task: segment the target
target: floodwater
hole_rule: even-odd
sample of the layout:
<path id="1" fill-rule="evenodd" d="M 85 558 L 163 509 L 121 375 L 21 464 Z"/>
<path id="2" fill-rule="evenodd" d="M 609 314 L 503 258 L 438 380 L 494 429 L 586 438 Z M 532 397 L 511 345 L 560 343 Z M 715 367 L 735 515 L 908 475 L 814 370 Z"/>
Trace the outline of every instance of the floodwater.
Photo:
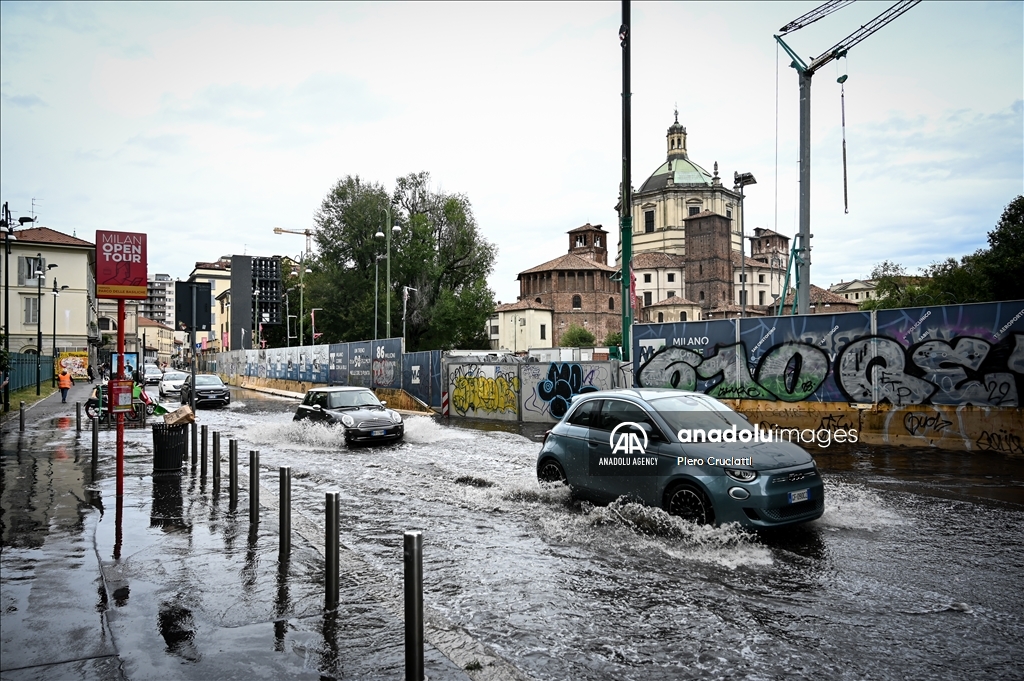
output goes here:
<path id="1" fill-rule="evenodd" d="M 291 422 L 295 402 L 245 393 L 227 410 L 200 412 L 203 423 L 241 438 L 240 450 L 258 449 L 267 491 L 275 487 L 277 466 L 291 465 L 293 511 L 322 531 L 325 491 L 340 491 L 342 544 L 362 557 L 367 578 L 400 584 L 402 567 L 397 562 L 404 530 L 424 531 L 425 603 L 429 622 L 461 631 L 537 679 L 812 678 L 1019 678 L 1024 676 L 1024 530 L 1024 462 L 999 456 L 911 450 L 817 454 L 826 484 L 826 512 L 820 520 L 797 528 L 757 534 L 730 527 L 695 527 L 661 511 L 628 503 L 599 507 L 570 501 L 565 488 L 539 486 L 534 469 L 539 445 L 531 433 L 446 426 L 426 417 L 407 417 L 407 441 L 399 446 L 349 450 L 331 428 Z"/>
<path id="2" fill-rule="evenodd" d="M 1024 460 L 983 453 L 956 453 L 906 449 L 814 452 L 826 483 L 826 512 L 820 520 L 791 529 L 754 533 L 734 527 L 697 527 L 654 509 L 623 502 L 602 507 L 571 501 L 565 487 L 539 485 L 534 474 L 540 428 L 465 422 L 450 427 L 425 416 L 407 416 L 406 442 L 396 446 L 347 450 L 339 433 L 327 427 L 291 421 L 296 401 L 236 390 L 230 408 L 199 410 L 199 422 L 222 434 L 222 468 L 227 469 L 227 438 L 239 438 L 240 486 L 247 498 L 249 449 L 259 450 L 264 533 L 276 517 L 278 466 L 291 466 L 294 544 L 323 548 L 325 492 L 341 493 L 342 591 L 357 583 L 388 612 L 401 613 L 402 532 L 419 529 L 424 535 L 424 598 L 428 641 L 447 654 L 487 648 L 526 678 L 560 680 L 747 679 L 895 679 L 1024 678 Z M 377 610 L 347 610 L 345 626 L 354 632 L 379 629 Z M 270 580 L 250 598 L 266 596 L 267 603 L 245 602 L 252 611 L 269 610 L 283 586 Z M 51 488 L 15 498 L 18 488 L 8 485 L 3 492 L 19 503 L 39 505 L 55 494 Z M 151 435 L 145 431 L 129 435 L 130 452 L 151 451 Z M 306 585 L 297 583 L 291 600 L 318 602 Z M 18 532 L 31 545 L 32 528 Z M 79 507 L 103 503 L 90 497 Z"/>

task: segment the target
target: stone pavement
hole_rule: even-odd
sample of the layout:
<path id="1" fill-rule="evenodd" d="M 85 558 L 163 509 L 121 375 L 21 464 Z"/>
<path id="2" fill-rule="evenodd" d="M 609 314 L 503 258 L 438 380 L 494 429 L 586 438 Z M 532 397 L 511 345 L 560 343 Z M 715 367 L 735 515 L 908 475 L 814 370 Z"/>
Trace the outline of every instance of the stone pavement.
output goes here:
<path id="1" fill-rule="evenodd" d="M 4 427 L 0 513 L 0 679 L 15 681 L 34 679 L 399 679 L 404 678 L 404 629 L 401 610 L 401 584 L 373 584 L 360 572 L 360 558 L 344 549 L 341 561 L 341 605 L 333 612 L 324 611 L 323 531 L 307 520 L 293 518 L 292 552 L 288 560 L 280 560 L 276 499 L 261 494 L 260 522 L 250 525 L 247 488 L 241 482 L 237 507 L 228 500 L 226 470 L 219 490 L 187 464 L 181 474 L 153 474 L 153 437 L 149 429 L 126 430 L 125 495 L 116 498 L 114 430 L 100 432 L 98 457 L 92 458 L 89 421 L 83 417 L 83 432 L 76 432 L 74 401 L 86 400 L 92 386 L 82 381 L 73 388 L 65 405 L 57 392 L 26 410 L 26 432 L 19 432 L 16 408 Z M 490 679 L 510 676 L 485 658 L 481 669 L 464 657 L 458 666 L 427 642 L 424 662 L 428 679 Z M 435 640 L 444 639 L 445 630 L 427 622 Z"/>

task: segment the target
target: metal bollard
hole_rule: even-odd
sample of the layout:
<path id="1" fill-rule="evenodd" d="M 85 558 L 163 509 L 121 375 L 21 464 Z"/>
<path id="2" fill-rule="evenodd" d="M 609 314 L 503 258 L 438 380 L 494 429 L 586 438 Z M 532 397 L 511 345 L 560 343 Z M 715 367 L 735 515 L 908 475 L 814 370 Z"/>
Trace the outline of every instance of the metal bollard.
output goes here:
<path id="1" fill-rule="evenodd" d="M 282 560 L 287 560 L 290 555 L 290 544 L 291 524 L 290 520 L 291 512 L 291 473 L 290 466 L 282 466 L 279 468 L 280 478 L 280 522 L 279 520 L 280 546 L 279 552 Z"/>
<path id="2" fill-rule="evenodd" d="M 202 460 L 205 462 L 207 454 L 208 444 L 208 425 L 202 425 L 201 428 L 201 448 L 200 448 Z M 195 453 L 193 453 L 192 464 L 193 468 L 197 465 Z"/>
<path id="3" fill-rule="evenodd" d="M 81 402 L 76 402 L 76 432 L 82 432 L 82 406 Z"/>
<path id="4" fill-rule="evenodd" d="M 221 473 L 220 468 L 220 444 L 221 436 L 220 432 L 213 432 L 212 461 L 213 471 L 212 475 L 215 489 L 219 489 Z"/>
<path id="5" fill-rule="evenodd" d="M 198 450 L 198 425 L 194 420 L 191 424 L 191 441 L 192 463 L 195 464 Z"/>
<path id="6" fill-rule="evenodd" d="M 98 455 L 98 442 L 99 420 L 98 416 L 94 416 L 91 418 L 92 424 L 92 455 L 94 463 L 97 459 Z"/>
<path id="7" fill-rule="evenodd" d="M 25 402 L 21 400 L 19 410 L 19 414 L 20 424 L 19 429 L 22 433 L 25 429 Z"/>
<path id="8" fill-rule="evenodd" d="M 237 446 L 237 440 L 233 439 L 229 439 L 229 499 L 232 510 L 237 503 L 238 495 L 238 469 Z"/>
<path id="9" fill-rule="evenodd" d="M 328 610 L 336 609 L 339 601 L 340 585 L 339 569 L 340 565 L 339 526 L 339 492 L 326 492 L 325 548 L 326 568 L 326 590 L 325 605 Z"/>
<path id="10" fill-rule="evenodd" d="M 422 587 L 423 582 L 422 567 L 422 533 L 418 531 L 407 531 L 404 535 L 405 646 L 406 654 L 406 672 L 405 677 L 407 681 L 423 681 L 424 676 L 423 610 Z"/>
<path id="11" fill-rule="evenodd" d="M 249 503 L 250 511 L 250 524 L 254 525 L 259 523 L 259 450 L 250 450 L 250 471 L 249 475 L 250 487 Z"/>

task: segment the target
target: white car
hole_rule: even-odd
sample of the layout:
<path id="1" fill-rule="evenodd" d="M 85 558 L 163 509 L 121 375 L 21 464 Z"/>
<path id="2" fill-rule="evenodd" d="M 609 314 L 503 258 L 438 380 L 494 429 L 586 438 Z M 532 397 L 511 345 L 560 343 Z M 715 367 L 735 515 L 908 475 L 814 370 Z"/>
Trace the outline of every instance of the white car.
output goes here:
<path id="1" fill-rule="evenodd" d="M 188 376 L 187 373 L 178 371 L 168 370 L 163 375 L 162 379 L 159 384 L 159 394 L 161 398 L 165 397 L 170 393 L 180 394 L 182 385 Z"/>

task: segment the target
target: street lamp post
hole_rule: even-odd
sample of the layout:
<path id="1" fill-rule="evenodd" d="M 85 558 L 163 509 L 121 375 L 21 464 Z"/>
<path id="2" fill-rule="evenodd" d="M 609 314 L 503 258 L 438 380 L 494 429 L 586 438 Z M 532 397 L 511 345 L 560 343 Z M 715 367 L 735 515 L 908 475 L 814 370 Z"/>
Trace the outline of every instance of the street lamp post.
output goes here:
<path id="1" fill-rule="evenodd" d="M 403 343 L 402 347 L 403 353 L 405 349 L 406 327 L 406 322 L 407 304 L 410 291 L 415 292 L 419 291 L 413 287 L 405 286 L 403 288 L 403 314 L 402 343 Z"/>
<path id="2" fill-rule="evenodd" d="M 254 316 L 254 330 L 253 335 L 256 339 L 255 349 L 259 349 L 261 332 L 259 300 L 259 289 L 255 288 L 253 291 L 255 313 Z"/>
<path id="3" fill-rule="evenodd" d="M 299 277 L 300 304 L 298 316 L 299 332 L 298 338 L 300 347 L 304 344 L 304 327 L 303 323 L 304 297 L 304 273 L 311 273 L 311 269 L 307 268 L 304 262 L 306 254 L 304 252 L 300 257 L 300 262 L 298 270 L 293 268 L 292 275 Z"/>
<path id="4" fill-rule="evenodd" d="M 54 298 L 53 301 L 53 316 L 52 339 L 52 344 L 53 364 L 54 368 L 52 380 L 52 387 L 56 388 L 57 382 L 57 370 L 56 327 L 56 307 L 57 299 L 61 290 L 65 290 L 70 287 L 65 285 L 58 288 L 57 280 L 54 276 L 52 293 Z"/>
<path id="5" fill-rule="evenodd" d="M 741 199 L 740 204 L 741 212 L 740 216 L 741 228 L 741 283 L 742 287 L 741 300 L 741 317 L 746 317 L 746 305 L 747 301 L 745 263 L 746 258 L 745 253 L 745 228 L 744 186 L 756 184 L 756 180 L 751 173 L 742 173 L 734 172 L 734 189 L 739 187 Z"/>
<path id="6" fill-rule="evenodd" d="M 286 307 L 286 347 L 290 347 L 290 341 L 292 337 L 290 330 L 290 319 L 295 316 L 290 314 L 290 304 L 289 295 L 296 287 L 292 287 L 285 290 L 285 294 L 284 296 Z"/>
<path id="7" fill-rule="evenodd" d="M 312 342 L 312 345 L 315 346 L 316 342 L 317 335 L 315 329 L 315 312 L 324 310 L 322 308 L 312 308 L 311 311 Z"/>
<path id="8" fill-rule="evenodd" d="M 374 319 L 375 323 L 374 330 L 374 340 L 378 340 L 378 309 L 379 287 L 379 260 L 385 255 L 381 254 L 375 255 L 375 298 Z"/>
<path id="9" fill-rule="evenodd" d="M 37 257 L 35 274 L 37 281 L 37 363 L 37 387 L 36 394 L 41 395 L 41 363 L 42 341 L 41 310 L 42 288 L 42 283 L 46 273 L 40 269 L 42 262 L 42 257 L 41 253 L 37 253 Z M 51 263 L 47 266 L 46 270 L 57 268 L 56 264 Z"/>
<path id="10" fill-rule="evenodd" d="M 4 349 L 9 357 L 10 347 L 9 304 L 9 257 L 11 253 L 11 242 L 14 238 L 14 223 L 7 202 L 2 206 L 2 219 L 0 219 L 0 227 L 6 228 L 7 232 L 5 236 L 4 289 Z M 8 379 L 3 386 L 3 411 L 8 412 L 10 408 L 9 399 L 10 388 Z M 19 222 L 24 219 L 19 217 Z"/>
<path id="11" fill-rule="evenodd" d="M 379 231 L 375 234 L 375 238 L 386 238 L 386 333 L 386 337 L 391 338 L 390 298 L 390 286 L 391 282 L 390 273 L 390 258 L 392 234 L 397 235 L 402 229 L 396 225 L 391 227 L 391 220 L 390 207 L 386 206 L 381 209 L 386 215 L 385 231 Z"/>

